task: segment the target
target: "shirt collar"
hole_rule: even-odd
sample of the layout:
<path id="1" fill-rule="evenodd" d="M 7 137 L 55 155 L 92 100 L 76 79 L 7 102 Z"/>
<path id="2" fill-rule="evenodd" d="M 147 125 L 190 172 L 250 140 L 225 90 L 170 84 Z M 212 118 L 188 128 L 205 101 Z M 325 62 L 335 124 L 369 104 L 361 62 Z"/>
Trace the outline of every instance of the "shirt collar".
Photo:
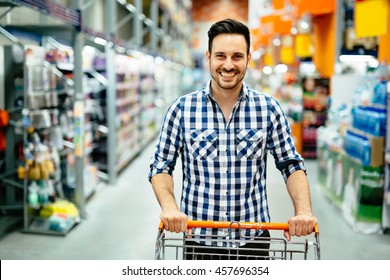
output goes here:
<path id="1" fill-rule="evenodd" d="M 240 101 L 244 100 L 248 100 L 248 89 L 244 81 L 242 84 L 242 89 L 240 93 L 240 96 L 238 100 Z M 205 97 L 207 102 L 210 101 L 210 98 L 214 100 L 214 99 L 211 93 L 211 80 L 209 80 L 204 90 L 205 94 Z"/>

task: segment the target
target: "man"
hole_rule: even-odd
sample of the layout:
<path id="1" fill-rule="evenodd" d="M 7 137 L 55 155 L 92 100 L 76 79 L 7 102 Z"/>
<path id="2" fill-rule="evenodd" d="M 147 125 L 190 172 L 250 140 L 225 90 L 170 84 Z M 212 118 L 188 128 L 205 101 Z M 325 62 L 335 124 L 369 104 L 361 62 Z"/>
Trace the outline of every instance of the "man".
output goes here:
<path id="1" fill-rule="evenodd" d="M 206 58 L 210 69 L 211 79 L 206 87 L 175 100 L 166 114 L 148 176 L 162 210 L 160 217 L 166 230 L 173 232 L 184 232 L 187 228 L 187 219 L 196 220 L 269 222 L 270 218 L 266 193 L 266 162 L 267 150 L 271 153 L 286 183 L 287 189 L 295 208 L 295 215 L 288 220 L 289 230 L 284 233 L 285 237 L 290 240 L 291 235 L 303 236 L 311 233 L 317 220 L 311 213 L 310 192 L 303 160 L 294 147 L 288 122 L 279 104 L 274 98 L 255 91 L 247 86 L 243 81 L 250 58 L 250 34 L 246 25 L 231 19 L 226 19 L 213 24 L 208 32 L 209 42 Z M 182 160 L 183 182 L 180 210 L 174 196 L 172 174 L 179 154 Z M 229 230 L 215 229 L 193 229 L 194 234 L 212 234 L 227 235 Z M 219 247 L 230 246 L 227 242 L 208 240 L 200 243 Z M 269 237 L 268 231 L 249 231 L 251 237 Z M 250 241 L 240 241 L 238 245 L 253 248 Z M 240 239 L 238 232 L 229 233 L 230 238 Z"/>

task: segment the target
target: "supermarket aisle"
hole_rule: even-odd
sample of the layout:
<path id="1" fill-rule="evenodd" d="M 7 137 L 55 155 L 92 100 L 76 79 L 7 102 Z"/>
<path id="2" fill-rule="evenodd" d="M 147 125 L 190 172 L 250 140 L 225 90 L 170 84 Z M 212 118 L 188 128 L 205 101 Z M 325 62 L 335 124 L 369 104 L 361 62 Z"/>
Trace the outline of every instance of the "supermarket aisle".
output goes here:
<path id="1" fill-rule="evenodd" d="M 154 259 L 154 244 L 157 231 L 159 208 L 151 188 L 147 181 L 149 159 L 153 149 L 153 143 L 125 170 L 119 178 L 117 186 L 107 186 L 93 196 L 87 205 L 88 218 L 70 232 L 66 237 L 26 234 L 16 231 L 4 237 L 0 242 L 0 259 L 59 259 L 126 260 Z M 322 259 L 390 259 L 390 235 L 363 235 L 353 232 L 341 216 L 340 212 L 321 194 L 316 185 L 316 163 L 313 159 L 306 162 L 312 187 L 312 196 L 314 212 L 318 216 L 321 235 L 321 249 Z M 285 189 L 280 175 L 270 159 L 268 179 L 268 194 L 271 204 L 271 214 L 274 221 L 286 221 L 292 212 L 291 202 Z M 180 186 L 180 168 L 176 168 L 176 186 Z"/>

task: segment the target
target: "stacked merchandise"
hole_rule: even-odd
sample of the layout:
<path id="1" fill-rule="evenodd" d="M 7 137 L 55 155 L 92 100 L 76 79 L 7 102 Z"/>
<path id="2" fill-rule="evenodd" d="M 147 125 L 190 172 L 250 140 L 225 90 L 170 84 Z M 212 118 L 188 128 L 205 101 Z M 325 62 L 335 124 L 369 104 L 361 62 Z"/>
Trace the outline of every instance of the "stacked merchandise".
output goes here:
<path id="1" fill-rule="evenodd" d="M 302 144 L 303 148 L 302 155 L 305 158 L 316 158 L 317 134 L 317 129 L 325 124 L 328 106 L 329 84 L 329 79 L 325 78 L 320 78 L 304 77 L 302 81 L 303 94 L 302 133 Z"/>
<path id="2" fill-rule="evenodd" d="M 105 115 L 103 110 L 106 87 L 106 79 L 104 75 L 105 67 L 105 63 L 104 55 L 94 48 L 87 45 L 83 48 L 82 56 L 83 58 L 83 86 L 85 102 L 84 103 L 84 145 L 85 151 L 84 168 L 84 192 L 86 197 L 91 196 L 102 182 L 101 178 L 98 174 L 100 170 L 99 167 L 99 163 L 94 159 L 93 152 L 98 145 L 99 140 L 105 136 L 105 127 L 101 125 L 105 123 Z"/>
<path id="3" fill-rule="evenodd" d="M 68 147 L 72 148 L 73 152 L 67 154 L 66 166 L 66 179 L 63 188 L 66 195 L 70 200 L 75 201 L 76 182 L 75 169 L 76 156 L 85 155 L 84 160 L 83 181 L 84 179 L 84 193 L 85 197 L 91 196 L 94 192 L 99 183 L 98 168 L 91 155 L 95 143 L 94 134 L 98 130 L 96 126 L 98 117 L 103 115 L 99 102 L 95 100 L 95 96 L 100 94 L 102 89 L 97 78 L 91 74 L 93 70 L 89 67 L 84 67 L 88 64 L 88 52 L 83 49 L 83 66 L 84 74 L 83 78 L 84 102 L 80 101 L 75 102 L 75 98 L 73 93 L 74 75 L 74 55 L 73 48 L 62 44 L 50 37 L 45 37 L 46 60 L 51 64 L 54 69 L 58 69 L 58 75 L 63 76 L 70 86 L 66 91 L 64 91 L 65 96 L 71 91 L 72 95 L 67 97 L 67 108 L 66 113 L 68 119 L 61 117 L 60 127 L 66 128 L 66 135 L 67 142 L 65 143 Z M 83 122 L 82 129 L 80 123 Z"/>
<path id="4" fill-rule="evenodd" d="M 155 64 L 155 59 L 151 56 L 146 55 L 140 58 L 140 78 L 139 93 L 141 106 L 140 119 L 140 138 L 145 144 L 150 142 L 156 135 L 157 127 L 156 119 L 157 119 L 156 101 L 159 94 L 158 90 L 159 90 L 156 79 L 157 66 Z"/>
<path id="5" fill-rule="evenodd" d="M 384 149 L 386 125 L 386 80 L 380 67 L 374 75 L 368 75 L 364 83 L 355 89 L 351 107 L 343 106 L 329 111 L 329 125 L 319 130 L 317 152 L 319 159 L 319 182 L 324 192 L 337 205 L 341 208 L 344 217 L 356 231 L 364 233 L 376 233 L 381 232 L 381 224 L 384 180 Z"/>
<path id="6" fill-rule="evenodd" d="M 118 173 L 124 169 L 128 164 L 140 151 L 140 116 L 141 110 L 139 89 L 140 85 L 140 69 L 139 58 L 130 56 L 117 54 L 115 59 L 115 63 L 117 71 L 117 77 L 116 92 L 117 96 L 116 101 L 116 109 L 117 113 L 115 123 L 115 129 L 117 137 L 116 160 L 116 167 Z"/>
<path id="7" fill-rule="evenodd" d="M 29 232 L 49 232 L 64 234 L 79 220 L 77 208 L 70 202 L 66 200 L 63 190 L 63 185 L 74 179 L 71 171 L 69 157 L 72 153 L 65 145 L 66 140 L 70 141 L 73 135 L 68 133 L 72 130 L 73 121 L 72 108 L 69 106 L 72 98 L 72 90 L 67 87 L 66 80 L 53 64 L 46 63 L 52 56 L 52 52 L 46 52 L 43 47 L 35 46 L 25 46 L 25 75 L 24 79 L 25 105 L 22 113 L 23 117 L 22 122 L 24 130 L 24 137 L 23 156 L 24 164 L 19 166 L 18 173 L 20 179 L 24 179 L 26 191 L 25 204 L 25 230 Z"/>
<path id="8" fill-rule="evenodd" d="M 91 145 L 87 145 L 91 160 L 94 162 L 100 172 L 107 172 L 107 110 L 106 97 L 107 91 L 106 63 L 105 54 L 93 47 L 87 45 L 83 49 L 83 72 L 85 73 L 83 81 L 86 94 L 86 100 L 85 104 L 88 112 L 90 110 L 90 123 L 92 127 L 91 131 L 93 132 L 91 136 L 92 140 L 87 142 Z"/>

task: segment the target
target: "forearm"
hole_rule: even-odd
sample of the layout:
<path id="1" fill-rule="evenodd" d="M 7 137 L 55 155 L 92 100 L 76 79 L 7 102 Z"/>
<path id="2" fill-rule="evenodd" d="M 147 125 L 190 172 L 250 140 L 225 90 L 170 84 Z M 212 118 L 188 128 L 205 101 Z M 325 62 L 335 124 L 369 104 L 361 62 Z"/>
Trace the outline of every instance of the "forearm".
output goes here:
<path id="1" fill-rule="evenodd" d="M 306 175 L 303 170 L 298 170 L 289 176 L 286 183 L 288 191 L 293 203 L 295 211 L 295 215 L 299 215 L 303 214 L 312 215 L 311 203 L 310 198 L 310 189 L 308 181 Z"/>
<path id="2" fill-rule="evenodd" d="M 286 183 L 288 191 L 293 202 L 294 207 L 295 211 L 295 216 L 288 220 L 289 227 L 289 231 L 284 234 L 288 241 L 292 235 L 300 236 L 304 236 L 312 232 L 317 220 L 312 214 L 309 183 L 307 179 L 306 175 L 303 170 L 299 170 L 292 173 L 288 178 Z"/>
<path id="3" fill-rule="evenodd" d="M 168 174 L 162 173 L 156 175 L 152 177 L 151 181 L 154 192 L 162 210 L 163 211 L 178 210 L 178 208 L 174 194 L 174 185 L 172 176 Z"/>
<path id="4" fill-rule="evenodd" d="M 171 175 L 167 174 L 157 174 L 152 177 L 151 181 L 155 194 L 163 212 L 160 214 L 160 218 L 164 225 L 164 228 L 172 232 L 182 232 L 186 231 L 187 227 L 187 221 L 188 217 L 180 211 L 175 198 L 174 192 L 174 188 L 173 179 Z"/>

